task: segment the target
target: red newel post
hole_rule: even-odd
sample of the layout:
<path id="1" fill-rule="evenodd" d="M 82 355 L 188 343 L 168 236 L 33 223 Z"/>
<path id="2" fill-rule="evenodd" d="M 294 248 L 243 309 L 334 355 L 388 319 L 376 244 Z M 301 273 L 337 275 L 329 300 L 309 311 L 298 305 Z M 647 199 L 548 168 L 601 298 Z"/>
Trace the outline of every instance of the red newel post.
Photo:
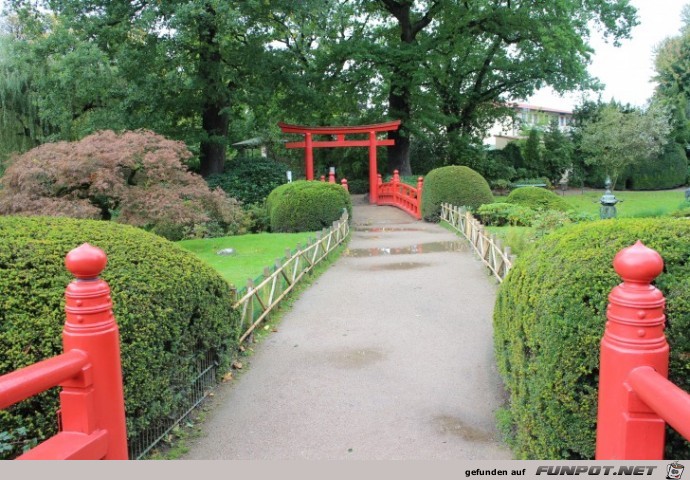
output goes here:
<path id="1" fill-rule="evenodd" d="M 320 177 L 320 181 L 323 182 L 325 182 L 325 175 L 321 175 Z"/>
<path id="2" fill-rule="evenodd" d="M 79 378 L 62 383 L 63 389 L 61 394 L 62 430 L 89 433 L 97 429 L 108 430 L 108 452 L 104 459 L 127 459 L 128 455 L 118 327 L 113 314 L 110 290 L 107 283 L 99 277 L 107 262 L 106 254 L 101 250 L 86 243 L 66 254 L 65 266 L 76 278 L 66 287 L 66 321 L 63 333 L 64 352 L 75 349 L 85 352 L 90 360 L 91 368 Z M 89 403 L 92 415 L 90 420 L 85 408 Z"/>
<path id="3" fill-rule="evenodd" d="M 417 180 L 417 218 L 420 219 L 422 218 L 421 211 L 422 213 L 422 201 L 423 181 L 423 177 L 419 176 Z"/>
<path id="4" fill-rule="evenodd" d="M 341 181 L 341 184 L 345 190 L 349 192 L 349 187 L 346 179 L 344 177 Z"/>
<path id="5" fill-rule="evenodd" d="M 614 269 L 624 282 L 613 288 L 609 296 L 606 327 L 601 346 L 596 448 L 596 458 L 602 460 L 635 459 L 662 459 L 664 446 L 664 421 L 653 412 L 632 390 L 629 384 L 629 373 L 639 366 L 650 366 L 666 379 L 668 372 L 669 350 L 664 333 L 665 317 L 664 313 L 665 299 L 662 293 L 650 283 L 663 271 L 663 260 L 659 254 L 638 241 L 632 246 L 621 250 L 613 260 Z"/>
<path id="6" fill-rule="evenodd" d="M 334 184 L 335 183 L 335 169 L 334 167 L 330 167 L 329 170 L 328 183 Z"/>
<path id="7" fill-rule="evenodd" d="M 377 186 L 383 185 L 382 174 L 377 174 Z"/>

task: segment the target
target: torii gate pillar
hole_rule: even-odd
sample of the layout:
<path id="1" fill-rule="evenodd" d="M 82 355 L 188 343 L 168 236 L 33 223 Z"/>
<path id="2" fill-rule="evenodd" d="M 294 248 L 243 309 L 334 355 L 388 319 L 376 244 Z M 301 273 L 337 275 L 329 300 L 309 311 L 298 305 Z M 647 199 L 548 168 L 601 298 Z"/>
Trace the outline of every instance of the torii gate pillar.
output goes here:
<path id="1" fill-rule="evenodd" d="M 375 131 L 369 131 L 369 187 L 370 185 L 369 194 L 369 200 L 371 204 L 377 204 L 378 200 L 378 181 L 377 158 L 376 133 Z"/>
<path id="2" fill-rule="evenodd" d="M 369 199 L 371 204 L 376 204 L 378 200 L 377 146 L 394 146 L 394 139 L 377 139 L 377 133 L 397 130 L 401 124 L 400 120 L 385 123 L 359 126 L 313 127 L 287 124 L 280 122 L 279 126 L 284 133 L 304 134 L 304 141 L 286 143 L 286 148 L 304 148 L 305 154 L 305 173 L 307 180 L 314 180 L 314 171 L 313 148 L 350 147 L 369 147 Z M 336 136 L 336 140 L 314 140 L 312 135 L 321 135 Z M 346 139 L 344 135 L 353 135 L 351 134 L 368 135 L 367 139 Z"/>

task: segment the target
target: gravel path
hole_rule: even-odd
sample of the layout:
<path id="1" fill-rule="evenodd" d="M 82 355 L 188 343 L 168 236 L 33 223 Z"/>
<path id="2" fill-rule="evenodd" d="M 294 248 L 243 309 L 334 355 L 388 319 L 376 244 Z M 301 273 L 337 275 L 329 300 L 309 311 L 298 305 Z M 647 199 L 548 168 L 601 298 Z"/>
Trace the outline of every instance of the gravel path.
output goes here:
<path id="1" fill-rule="evenodd" d="M 511 452 L 496 439 L 495 412 L 504 397 L 493 359 L 491 316 L 497 286 L 459 238 L 436 225 L 418 222 L 394 207 L 369 206 L 358 196 L 353 215 L 353 231 L 348 251 L 295 302 L 293 307 L 270 336 L 255 348 L 248 370 L 232 382 L 223 384 L 212 399 L 201 437 L 192 441 L 185 459 L 511 459 Z"/>

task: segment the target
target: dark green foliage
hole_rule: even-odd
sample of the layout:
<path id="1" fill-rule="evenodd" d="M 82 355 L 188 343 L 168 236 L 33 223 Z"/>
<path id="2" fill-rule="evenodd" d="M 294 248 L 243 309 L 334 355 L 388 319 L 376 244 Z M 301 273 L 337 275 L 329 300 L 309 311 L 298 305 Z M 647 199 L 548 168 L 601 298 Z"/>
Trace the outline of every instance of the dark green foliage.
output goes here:
<path id="1" fill-rule="evenodd" d="M 254 203 L 245 207 L 246 215 L 245 220 L 247 228 L 251 233 L 269 232 L 270 227 L 270 220 L 265 202 L 260 203 Z"/>
<path id="2" fill-rule="evenodd" d="M 475 209 L 484 204 L 493 203 L 494 198 L 487 181 L 477 172 L 466 166 L 447 166 L 430 171 L 424 179 L 424 183 L 422 199 L 422 217 L 428 221 L 437 221 L 440 215 L 441 203 L 445 202 L 458 206 L 463 206 Z"/>
<path id="3" fill-rule="evenodd" d="M 555 210 L 566 211 L 571 209 L 570 205 L 561 197 L 554 193 L 546 189 L 538 187 L 522 187 L 514 190 L 507 197 L 506 202 L 525 206 L 537 210 Z"/>
<path id="4" fill-rule="evenodd" d="M 237 157 L 226 163 L 225 173 L 210 175 L 207 179 L 210 188 L 220 187 L 231 197 L 238 199 L 246 205 L 263 202 L 267 196 L 274 188 L 287 182 L 286 173 L 288 169 L 286 165 L 267 158 L 261 157 L 252 158 L 248 157 Z"/>
<path id="5" fill-rule="evenodd" d="M 491 150 L 486 153 L 486 157 L 482 163 L 481 168 L 475 169 L 491 183 L 496 180 L 501 179 L 509 180 L 514 178 L 516 174 L 516 170 L 510 162 L 511 161 L 508 154 L 503 150 Z"/>
<path id="6" fill-rule="evenodd" d="M 624 184 L 626 189 L 635 190 L 651 190 L 670 189 L 686 184 L 688 164 L 684 148 L 680 145 L 674 142 L 669 142 L 665 147 L 663 153 L 650 159 L 645 160 L 638 164 L 631 167 L 627 173 Z"/>
<path id="7" fill-rule="evenodd" d="M 506 158 L 507 163 L 516 169 L 525 169 L 525 161 L 519 146 L 517 142 L 510 142 L 501 150 Z"/>
<path id="8" fill-rule="evenodd" d="M 592 458 L 594 454 L 599 354 L 599 344 L 604 330 L 607 295 L 620 280 L 610 264 L 617 252 L 639 240 L 660 253 L 665 260 L 665 270 L 655 283 L 666 296 L 668 324 L 666 332 L 671 346 L 670 378 L 683 389 L 690 390 L 690 341 L 687 334 L 690 329 L 690 224 L 685 220 L 659 219 L 628 219 L 591 222 L 565 227 L 545 236 L 533 247 L 520 256 L 499 290 L 494 313 L 494 335 L 497 364 L 509 394 L 510 434 L 517 458 L 544 459 L 575 458 Z M 673 433 L 667 443 L 666 458 L 688 458 L 690 446 Z"/>
<path id="9" fill-rule="evenodd" d="M 539 174 L 547 177 L 552 184 L 558 184 L 562 177 L 572 166 L 572 160 L 574 145 L 571 139 L 560 131 L 557 121 L 555 118 L 543 136 L 544 142 L 544 148 L 542 154 L 542 170 Z"/>
<path id="10" fill-rule="evenodd" d="M 275 232 L 291 232 L 316 231 L 330 226 L 342 216 L 344 208 L 351 216 L 352 210 L 352 205 L 349 193 L 340 185 L 323 182 L 302 180 L 283 185 L 274 190 L 267 199 L 267 207 L 270 220 L 271 230 Z"/>
<path id="11" fill-rule="evenodd" d="M 523 153 L 526 170 L 533 175 L 541 175 L 543 170 L 541 148 L 540 144 L 541 142 L 541 136 L 539 130 L 533 128 L 530 130 L 529 135 L 524 145 Z"/>
<path id="12" fill-rule="evenodd" d="M 531 208 L 515 204 L 507 203 L 491 203 L 480 206 L 477 210 L 477 216 L 482 224 L 489 226 L 502 226 L 506 225 L 517 226 L 530 226 L 535 218 L 536 212 Z"/>
<path id="13" fill-rule="evenodd" d="M 369 192 L 369 179 L 355 179 L 353 180 L 348 180 L 348 189 L 351 194 L 364 194 Z"/>
<path id="14" fill-rule="evenodd" d="M 136 228 L 110 222 L 61 218 L 2 216 L 0 222 L 0 374 L 61 353 L 61 332 L 65 321 L 64 306 L 64 289 L 72 278 L 64 266 L 64 258 L 67 252 L 85 242 L 102 248 L 108 256 L 108 264 L 102 276 L 110 284 L 114 305 L 114 313 L 120 329 L 128 434 L 131 438 L 180 409 L 182 397 L 191 387 L 198 361 L 208 353 L 214 356 L 222 368 L 227 366 L 237 338 L 238 317 L 231 307 L 229 287 L 218 274 L 191 254 L 159 237 Z M 52 391 L 0 412 L 0 432 L 17 433 L 22 426 L 28 431 L 21 441 L 36 438 L 42 439 L 56 432 L 57 394 Z M 16 449 L 2 455 L 13 456 L 22 451 Z"/>

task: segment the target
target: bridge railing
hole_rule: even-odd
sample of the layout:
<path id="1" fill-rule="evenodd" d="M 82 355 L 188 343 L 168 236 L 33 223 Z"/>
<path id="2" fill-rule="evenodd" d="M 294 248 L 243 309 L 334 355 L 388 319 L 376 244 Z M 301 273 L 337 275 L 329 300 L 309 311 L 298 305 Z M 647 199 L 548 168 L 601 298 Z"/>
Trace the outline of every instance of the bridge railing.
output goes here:
<path id="1" fill-rule="evenodd" d="M 481 222 L 474 217 L 469 210 L 446 203 L 441 204 L 441 220 L 446 222 L 465 237 L 469 242 L 475 252 L 499 282 L 503 281 L 515 260 L 515 255 L 513 255 L 509 246 L 504 247 L 499 239 L 494 235 L 488 234 Z"/>
<path id="2" fill-rule="evenodd" d="M 298 245 L 295 251 L 287 250 L 285 257 L 276 261 L 274 267 L 265 267 L 263 277 L 257 280 L 249 279 L 246 288 L 241 290 L 236 294 L 239 298 L 232 307 L 240 312 L 241 318 L 240 326 L 243 332 L 239 339 L 239 343 L 243 342 L 300 281 L 304 276 L 314 268 L 348 237 L 349 231 L 349 215 L 345 209 L 340 219 L 333 223 L 331 227 L 319 233 L 316 240 L 310 239 L 305 246 Z"/>
<path id="3" fill-rule="evenodd" d="M 66 287 L 66 320 L 63 332 L 64 353 L 4 375 L 0 376 L 0 409 L 4 409 L 55 386 L 61 386 L 59 420 L 60 432 L 19 457 L 24 460 L 53 459 L 128 459 L 118 327 L 113 314 L 109 285 L 98 277 L 108 261 L 103 251 L 86 243 L 67 254 L 65 262 L 67 269 L 77 278 Z"/>
<path id="4" fill-rule="evenodd" d="M 423 185 L 423 178 L 418 176 L 417 186 L 416 188 L 401 182 L 398 170 L 395 170 L 392 178 L 390 182 L 383 183 L 381 174 L 378 175 L 378 205 L 387 205 L 397 207 L 405 211 L 417 219 L 421 219 L 421 204 Z"/>
<path id="5" fill-rule="evenodd" d="M 611 290 L 607 312 L 607 321 L 601 347 L 596 446 L 596 458 L 600 460 L 623 459 L 663 459 L 665 426 L 666 422 L 687 439 L 690 439 L 690 395 L 668 380 L 669 347 L 664 334 L 665 320 L 665 297 L 651 282 L 663 271 L 663 261 L 660 254 L 639 242 L 622 250 L 614 257 L 613 266 L 623 282 Z"/>
<path id="6" fill-rule="evenodd" d="M 335 171 L 332 167 L 329 172 L 328 179 L 328 183 L 335 184 L 337 183 L 335 175 Z M 345 190 L 349 192 L 349 186 L 346 178 L 341 178 L 340 183 Z M 319 178 L 321 182 L 326 182 L 326 177 L 327 176 L 323 175 Z"/>

